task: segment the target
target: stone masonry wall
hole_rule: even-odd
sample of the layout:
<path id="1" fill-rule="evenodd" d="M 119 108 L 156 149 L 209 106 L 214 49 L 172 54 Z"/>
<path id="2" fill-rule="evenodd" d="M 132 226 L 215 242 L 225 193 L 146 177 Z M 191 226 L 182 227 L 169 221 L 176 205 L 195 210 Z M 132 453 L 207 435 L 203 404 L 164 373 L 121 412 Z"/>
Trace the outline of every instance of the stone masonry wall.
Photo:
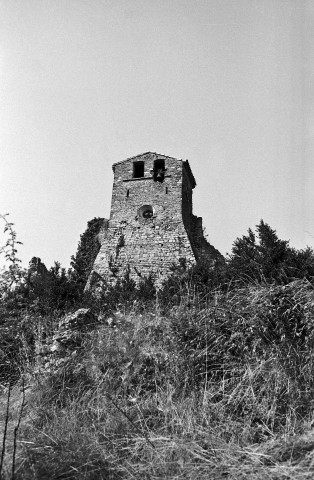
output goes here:
<path id="1" fill-rule="evenodd" d="M 157 282 L 167 277 L 173 264 L 178 264 L 182 258 L 191 266 L 205 251 L 201 238 L 207 243 L 203 237 L 201 224 L 192 213 L 192 190 L 195 185 L 195 181 L 187 163 L 180 160 L 150 152 L 113 164 L 114 177 L 110 219 L 105 225 L 100 235 L 102 245 L 96 259 L 89 283 L 92 284 L 92 278 L 113 279 L 122 276 L 128 268 L 131 276 L 137 281 L 142 277 L 146 277 L 152 274 Z M 164 161 L 165 168 L 163 181 L 155 181 L 153 177 L 154 164 L 155 160 Z M 144 162 L 144 177 L 134 178 L 134 162 Z M 143 218 L 140 208 L 146 205 L 152 210 L 150 217 Z"/>

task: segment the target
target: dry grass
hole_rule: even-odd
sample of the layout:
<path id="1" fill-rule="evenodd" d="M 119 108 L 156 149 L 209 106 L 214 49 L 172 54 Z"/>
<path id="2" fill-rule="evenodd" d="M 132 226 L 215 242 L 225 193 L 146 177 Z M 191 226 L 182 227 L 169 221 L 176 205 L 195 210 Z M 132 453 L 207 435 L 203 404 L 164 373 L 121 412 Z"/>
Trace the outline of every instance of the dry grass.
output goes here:
<path id="1" fill-rule="evenodd" d="M 311 284 L 299 281 L 284 287 L 256 286 L 224 294 L 216 292 L 201 301 L 194 293 L 162 316 L 159 308 L 139 314 L 135 309 L 116 314 L 111 325 L 104 323 L 84 337 L 83 348 L 65 364 L 62 371 L 28 378 L 33 382 L 20 438 L 16 479 L 194 479 L 301 480 L 314 477 L 314 435 L 311 430 L 313 397 L 313 324 L 314 296 Z"/>

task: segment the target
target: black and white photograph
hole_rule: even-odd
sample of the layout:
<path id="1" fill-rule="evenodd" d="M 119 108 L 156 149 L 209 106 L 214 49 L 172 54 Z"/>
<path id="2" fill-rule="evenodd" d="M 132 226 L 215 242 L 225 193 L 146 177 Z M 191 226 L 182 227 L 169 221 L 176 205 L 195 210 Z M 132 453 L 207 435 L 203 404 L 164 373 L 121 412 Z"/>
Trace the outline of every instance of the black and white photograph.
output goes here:
<path id="1" fill-rule="evenodd" d="M 305 480 L 314 478 L 314 4 L 312 0 L 0 0 L 0 480 Z"/>

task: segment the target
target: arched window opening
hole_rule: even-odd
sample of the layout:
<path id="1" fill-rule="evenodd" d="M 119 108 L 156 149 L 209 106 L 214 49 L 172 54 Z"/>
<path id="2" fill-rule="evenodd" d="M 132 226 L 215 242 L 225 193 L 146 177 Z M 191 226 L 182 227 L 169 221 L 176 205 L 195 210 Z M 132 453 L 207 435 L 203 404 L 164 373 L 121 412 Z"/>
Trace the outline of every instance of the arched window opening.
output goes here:
<path id="1" fill-rule="evenodd" d="M 154 181 L 163 182 L 164 180 L 166 168 L 165 170 L 165 160 L 161 159 L 158 159 L 154 161 L 154 165 L 153 174 Z"/>

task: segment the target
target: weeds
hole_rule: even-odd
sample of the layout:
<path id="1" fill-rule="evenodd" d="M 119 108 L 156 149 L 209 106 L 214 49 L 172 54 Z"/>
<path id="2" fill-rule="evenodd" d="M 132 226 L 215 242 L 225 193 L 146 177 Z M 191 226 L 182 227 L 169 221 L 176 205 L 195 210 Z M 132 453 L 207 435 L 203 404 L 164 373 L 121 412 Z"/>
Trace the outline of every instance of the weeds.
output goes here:
<path id="1" fill-rule="evenodd" d="M 8 390 L 6 405 L 6 409 L 4 423 L 4 427 L 2 437 L 2 449 L 0 463 L 0 478 L 2 478 L 2 474 L 4 463 L 5 453 L 6 449 L 7 435 L 8 430 L 9 414 L 10 399 L 11 393 L 11 383 L 9 383 Z"/>
<path id="2" fill-rule="evenodd" d="M 143 479 L 216 479 L 231 478 L 254 479 L 304 479 L 313 476 L 313 467 L 299 468 L 298 462 L 312 455 L 314 441 L 310 440 L 308 426 L 312 418 L 313 365 L 312 344 L 312 315 L 314 295 L 309 282 L 290 283 L 284 290 L 281 286 L 251 286 L 226 293 L 216 292 L 199 305 L 197 298 L 190 297 L 187 304 L 169 310 L 166 316 L 151 307 L 144 312 L 135 305 L 126 313 L 117 312 L 83 336 L 80 351 L 57 373 L 42 374 L 31 396 L 31 414 L 34 420 L 22 429 L 23 441 L 24 449 L 17 454 L 17 465 L 23 465 L 23 474 L 17 469 L 16 478 Z M 270 322 L 270 315 L 274 315 L 276 322 Z"/>
<path id="3" fill-rule="evenodd" d="M 16 477 L 16 458 L 18 450 L 18 436 L 25 407 L 25 388 L 24 379 L 22 379 L 22 399 L 17 413 L 17 417 L 10 410 L 16 410 L 13 408 L 12 393 L 13 388 L 11 383 L 8 384 L 8 389 L 3 423 L 4 423 L 2 434 L 2 448 L 0 462 L 0 479 L 9 479 L 14 480 Z M 6 466 L 11 460 L 11 477 L 8 476 L 8 469 Z M 12 429 L 11 424 L 15 421 L 15 425 L 13 428 L 13 441 L 12 438 Z"/>
<path id="4" fill-rule="evenodd" d="M 70 277 L 57 265 L 46 275 L 56 294 L 46 291 L 42 298 L 36 297 L 35 280 L 42 287 L 38 260 L 29 302 L 19 307 L 18 290 L 12 293 L 13 310 L 8 302 L 1 310 L 1 381 L 7 385 L 17 381 L 22 372 L 32 386 L 28 392 L 26 405 L 24 388 L 15 423 L 11 422 L 12 386 L 5 401 L 0 475 L 4 475 L 4 457 L 12 453 L 11 476 L 14 480 L 51 479 L 113 480 L 128 479 L 167 480 L 190 479 L 301 480 L 314 478 L 313 400 L 314 338 L 314 295 L 312 279 L 295 279 L 287 283 L 267 283 L 266 276 L 246 283 L 229 279 L 223 261 L 215 272 L 202 265 L 188 271 L 181 265 L 162 289 L 156 290 L 151 278 L 137 287 L 128 276 L 117 282 L 115 287 L 108 286 L 96 297 L 86 296 L 76 303 Z M 67 331 L 71 322 L 63 321 L 65 312 L 70 304 L 72 311 L 80 306 L 89 307 L 93 321 L 89 329 L 79 324 L 68 338 Z M 54 353 L 50 347 L 54 340 L 63 337 L 65 347 Z M 82 256 L 80 260 L 86 274 L 92 259 Z M 308 250 L 304 258 L 311 263 Z M 54 298 L 58 308 L 53 310 Z"/>

